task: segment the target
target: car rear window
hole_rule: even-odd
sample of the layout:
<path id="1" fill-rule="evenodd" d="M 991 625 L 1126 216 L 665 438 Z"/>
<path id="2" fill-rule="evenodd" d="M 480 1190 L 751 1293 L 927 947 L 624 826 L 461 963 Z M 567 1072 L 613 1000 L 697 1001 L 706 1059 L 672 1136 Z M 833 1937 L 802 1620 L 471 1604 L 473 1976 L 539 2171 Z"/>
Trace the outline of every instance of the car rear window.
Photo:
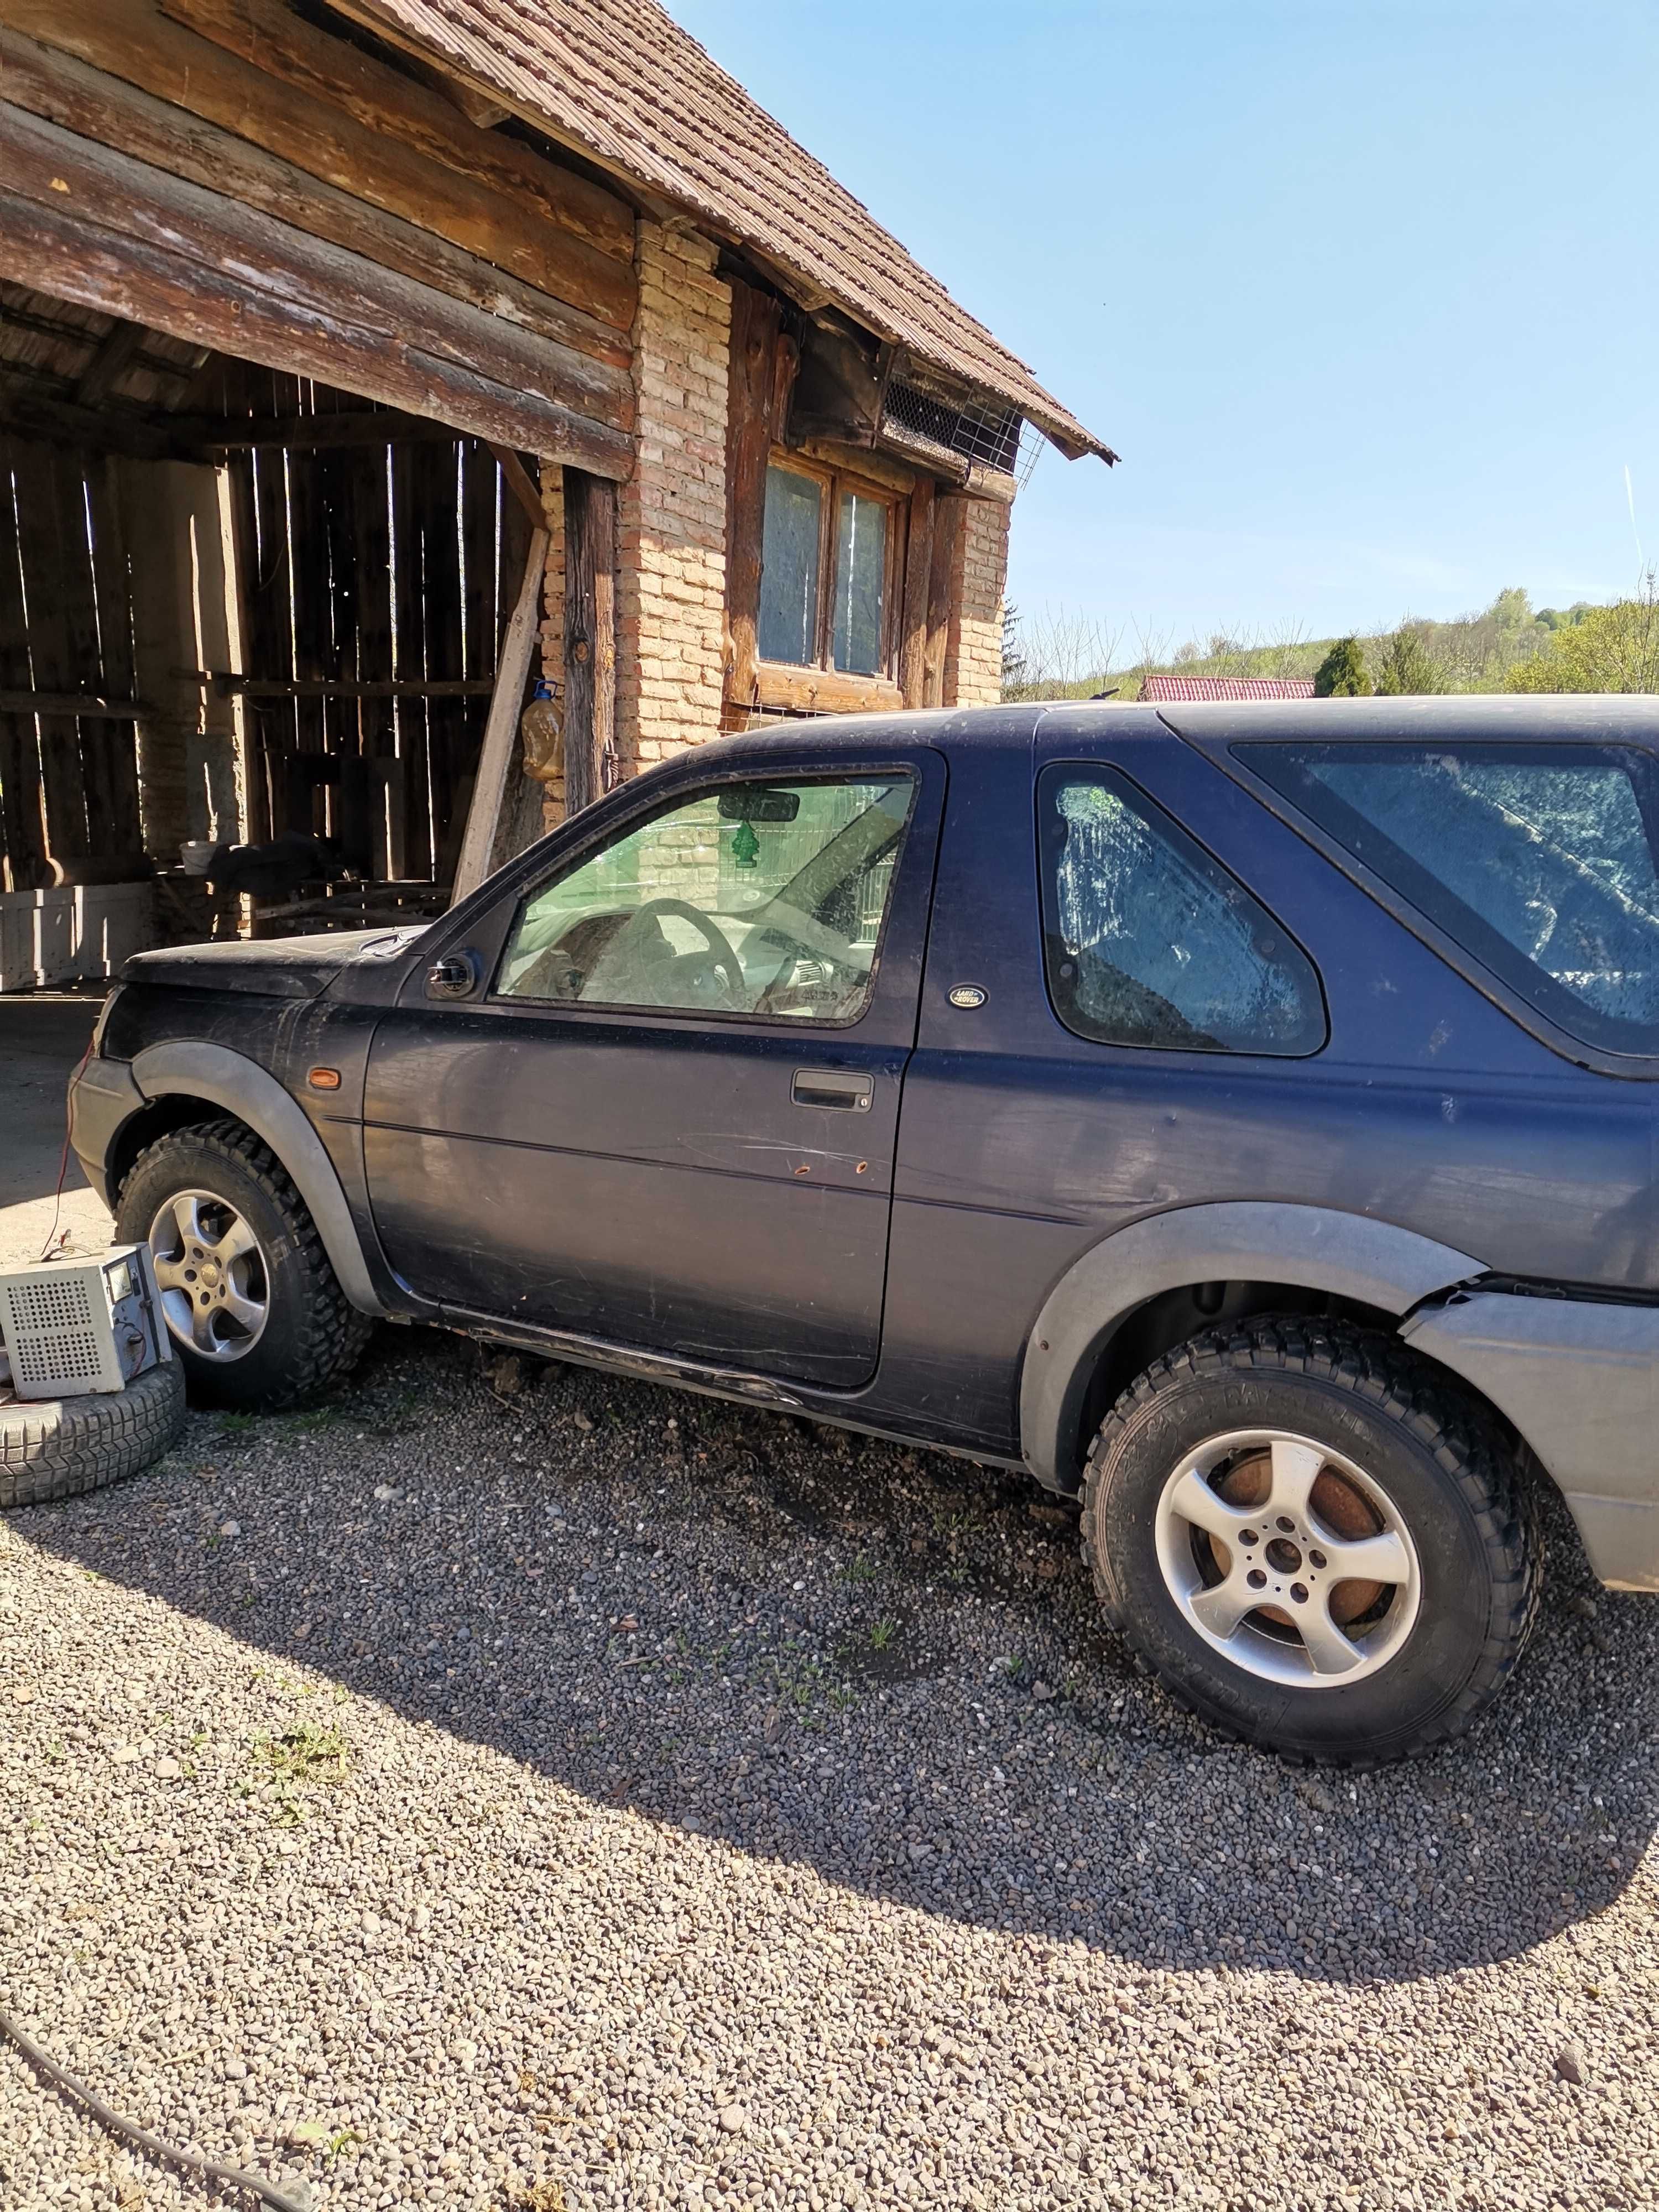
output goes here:
<path id="1" fill-rule="evenodd" d="M 1105 767 L 1060 765 L 1045 769 L 1038 783 L 1046 963 L 1051 1002 L 1065 1026 L 1091 1042 L 1118 1046 L 1295 1056 L 1316 1054 L 1328 1037 L 1322 993 L 1310 961 L 1264 908 L 1130 780 Z"/>
<path id="2" fill-rule="evenodd" d="M 1481 744 L 1462 745 L 1244 744 L 1236 755 L 1551 1022 L 1583 1042 L 1624 1054 L 1659 1054 L 1659 867 L 1656 867 L 1656 762 L 1636 748 Z"/>

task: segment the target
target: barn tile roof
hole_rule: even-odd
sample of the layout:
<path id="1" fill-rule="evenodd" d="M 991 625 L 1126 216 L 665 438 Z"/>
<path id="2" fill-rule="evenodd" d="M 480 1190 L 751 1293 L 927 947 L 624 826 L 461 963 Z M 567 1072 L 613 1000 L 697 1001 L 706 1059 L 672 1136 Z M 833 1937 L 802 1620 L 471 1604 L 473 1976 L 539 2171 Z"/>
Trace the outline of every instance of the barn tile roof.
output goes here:
<path id="1" fill-rule="evenodd" d="M 1042 388 L 1030 370 L 967 313 L 818 161 L 808 154 L 653 0 L 341 0 L 358 21 L 383 25 L 612 173 L 633 179 L 692 213 L 714 234 L 750 250 L 799 284 L 827 296 L 871 331 L 1017 408 L 1073 458 L 1093 452 L 1110 462 L 1116 456 Z"/>
<path id="2" fill-rule="evenodd" d="M 1217 678 L 1155 673 L 1145 677 L 1139 696 L 1140 702 L 1191 702 L 1206 701 L 1285 700 L 1310 698 L 1315 696 L 1314 678 Z"/>

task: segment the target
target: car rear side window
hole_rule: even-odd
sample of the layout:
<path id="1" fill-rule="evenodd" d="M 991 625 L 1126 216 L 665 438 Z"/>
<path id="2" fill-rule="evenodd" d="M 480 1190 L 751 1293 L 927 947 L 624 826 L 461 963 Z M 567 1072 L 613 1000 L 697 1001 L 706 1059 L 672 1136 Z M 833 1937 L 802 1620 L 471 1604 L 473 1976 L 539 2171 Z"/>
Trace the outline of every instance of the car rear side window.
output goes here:
<path id="1" fill-rule="evenodd" d="M 1659 872 L 1655 862 L 1656 763 L 1637 748 L 1475 743 L 1468 745 L 1243 745 L 1237 756 L 1547 1019 L 1581 1041 L 1614 1053 L 1659 1054 Z"/>
<path id="2" fill-rule="evenodd" d="M 1104 1044 L 1300 1057 L 1320 1050 L 1328 1035 L 1322 995 L 1310 962 L 1263 907 L 1150 799 L 1115 770 L 1062 764 L 1044 770 L 1038 788 L 1046 966 L 1051 999 L 1059 1018 L 1079 1036 Z"/>

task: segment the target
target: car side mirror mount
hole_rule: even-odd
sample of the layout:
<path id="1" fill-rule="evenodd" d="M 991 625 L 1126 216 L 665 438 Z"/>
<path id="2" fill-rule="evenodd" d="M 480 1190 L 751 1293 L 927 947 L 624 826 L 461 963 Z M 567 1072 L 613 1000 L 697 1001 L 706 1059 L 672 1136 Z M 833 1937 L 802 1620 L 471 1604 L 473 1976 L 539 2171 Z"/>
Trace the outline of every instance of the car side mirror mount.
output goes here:
<path id="1" fill-rule="evenodd" d="M 471 949 L 445 952 L 428 968 L 426 978 L 426 995 L 430 999 L 452 1001 L 469 998 L 477 988 L 482 974 L 482 963 L 477 953 Z"/>

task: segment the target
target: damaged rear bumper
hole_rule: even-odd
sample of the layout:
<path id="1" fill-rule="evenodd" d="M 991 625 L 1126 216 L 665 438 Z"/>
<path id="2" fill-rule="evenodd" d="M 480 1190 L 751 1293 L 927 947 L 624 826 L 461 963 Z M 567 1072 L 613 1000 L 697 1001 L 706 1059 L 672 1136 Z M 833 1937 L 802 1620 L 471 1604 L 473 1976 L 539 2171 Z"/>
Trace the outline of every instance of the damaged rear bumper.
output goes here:
<path id="1" fill-rule="evenodd" d="M 1576 1522 L 1594 1571 L 1609 1589 L 1659 1592 L 1659 1307 L 1584 1297 L 1475 1291 L 1414 1314 L 1401 1326 L 1401 1336 L 1436 1361 L 1462 1375 L 1509 1419 L 1560 1489 Z"/>

